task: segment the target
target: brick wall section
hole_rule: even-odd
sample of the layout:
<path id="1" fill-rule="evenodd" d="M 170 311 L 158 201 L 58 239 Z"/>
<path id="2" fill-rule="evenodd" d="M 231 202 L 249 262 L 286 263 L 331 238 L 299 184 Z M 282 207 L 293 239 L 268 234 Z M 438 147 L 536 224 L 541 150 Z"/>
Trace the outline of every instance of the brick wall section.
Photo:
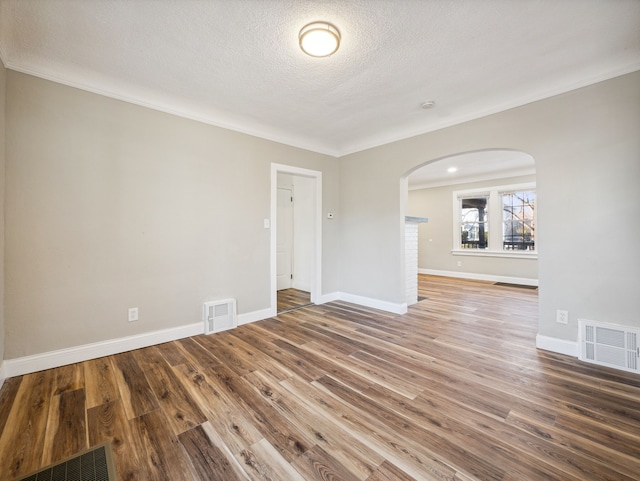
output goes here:
<path id="1" fill-rule="evenodd" d="M 409 222 L 405 224 L 405 259 L 406 265 L 405 269 L 406 275 L 406 299 L 407 305 L 411 305 L 417 303 L 418 293 L 418 224 Z"/>

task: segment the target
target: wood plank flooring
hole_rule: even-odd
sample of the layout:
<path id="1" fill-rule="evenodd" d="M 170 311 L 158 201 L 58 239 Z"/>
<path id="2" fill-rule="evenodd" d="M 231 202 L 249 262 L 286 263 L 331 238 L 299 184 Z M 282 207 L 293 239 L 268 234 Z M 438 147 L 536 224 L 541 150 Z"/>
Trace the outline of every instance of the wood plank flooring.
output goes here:
<path id="1" fill-rule="evenodd" d="M 305 308 L 222 333 L 191 338 L 6 380 L 0 395 L 0 480 L 9 480 L 111 439 L 119 480 L 271 480 L 316 481 L 503 480 L 619 481 L 640 479 L 640 376 L 590 365 L 565 356 L 536 350 L 537 291 L 420 275 L 419 294 L 428 298 L 400 316 L 339 302 Z"/>
<path id="2" fill-rule="evenodd" d="M 310 293 L 308 292 L 293 288 L 285 289 L 277 291 L 277 312 L 279 313 L 311 304 Z"/>

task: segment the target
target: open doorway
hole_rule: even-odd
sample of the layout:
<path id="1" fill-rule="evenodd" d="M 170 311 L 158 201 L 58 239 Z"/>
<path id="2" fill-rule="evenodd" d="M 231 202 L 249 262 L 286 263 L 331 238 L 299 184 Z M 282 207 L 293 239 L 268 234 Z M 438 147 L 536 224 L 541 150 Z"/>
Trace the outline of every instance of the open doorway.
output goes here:
<path id="1" fill-rule="evenodd" d="M 535 159 L 527 153 L 510 149 L 495 149 L 460 153 L 428 161 L 412 169 L 402 178 L 405 197 L 401 208 L 405 216 L 429 217 L 429 222 L 418 226 L 418 274 L 424 274 L 499 282 L 517 285 L 538 286 L 537 245 L 533 238 L 536 221 L 536 207 L 535 184 L 536 178 Z M 410 260 L 415 264 L 415 257 Z"/>
<path id="2" fill-rule="evenodd" d="M 277 173 L 276 251 L 277 312 L 280 313 L 311 305 L 311 285 L 313 252 L 314 208 L 315 202 L 313 184 L 315 179 L 284 172 Z"/>
<path id="3" fill-rule="evenodd" d="M 274 223 L 272 231 L 272 308 L 276 314 L 312 305 L 319 294 L 320 285 L 321 201 L 321 172 L 274 164 L 272 170 L 272 218 Z"/>

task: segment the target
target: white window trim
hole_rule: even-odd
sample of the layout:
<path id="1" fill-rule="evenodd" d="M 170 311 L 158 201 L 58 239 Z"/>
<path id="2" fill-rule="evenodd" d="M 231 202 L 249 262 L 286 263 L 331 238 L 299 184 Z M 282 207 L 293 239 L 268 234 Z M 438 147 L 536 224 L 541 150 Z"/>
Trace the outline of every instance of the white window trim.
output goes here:
<path id="1" fill-rule="evenodd" d="M 501 194 L 516 191 L 536 191 L 536 182 L 496 186 L 479 189 L 453 191 L 453 247 L 451 251 L 452 255 L 461 256 L 494 257 L 530 259 L 537 259 L 538 254 L 537 249 L 538 244 L 536 240 L 536 249 L 532 251 L 505 251 L 502 247 L 502 235 L 491 235 L 494 231 L 502 232 L 502 217 Z M 461 249 L 460 220 L 460 198 L 489 195 L 488 223 L 489 229 L 489 244 L 487 249 Z M 537 226 L 537 208 L 534 212 L 534 218 Z"/>
<path id="2" fill-rule="evenodd" d="M 455 256 L 484 257 L 518 258 L 525 259 L 537 259 L 538 257 L 537 251 L 497 251 L 473 249 L 452 249 L 451 254 Z M 470 252 L 472 251 L 478 251 L 476 252 Z"/>

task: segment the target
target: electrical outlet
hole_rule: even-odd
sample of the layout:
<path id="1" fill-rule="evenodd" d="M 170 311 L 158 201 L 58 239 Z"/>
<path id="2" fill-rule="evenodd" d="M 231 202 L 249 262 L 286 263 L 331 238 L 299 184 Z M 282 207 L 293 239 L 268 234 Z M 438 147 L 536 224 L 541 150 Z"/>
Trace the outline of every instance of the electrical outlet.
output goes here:
<path id="1" fill-rule="evenodd" d="M 129 308 L 128 311 L 128 320 L 129 322 L 138 321 L 138 308 Z"/>
<path id="2" fill-rule="evenodd" d="M 462 265 L 462 261 L 457 261 L 457 267 L 461 267 Z"/>
<path id="3" fill-rule="evenodd" d="M 568 311 L 564 310 L 557 310 L 556 317 L 556 322 L 562 324 L 568 324 L 569 316 L 569 315 Z"/>

